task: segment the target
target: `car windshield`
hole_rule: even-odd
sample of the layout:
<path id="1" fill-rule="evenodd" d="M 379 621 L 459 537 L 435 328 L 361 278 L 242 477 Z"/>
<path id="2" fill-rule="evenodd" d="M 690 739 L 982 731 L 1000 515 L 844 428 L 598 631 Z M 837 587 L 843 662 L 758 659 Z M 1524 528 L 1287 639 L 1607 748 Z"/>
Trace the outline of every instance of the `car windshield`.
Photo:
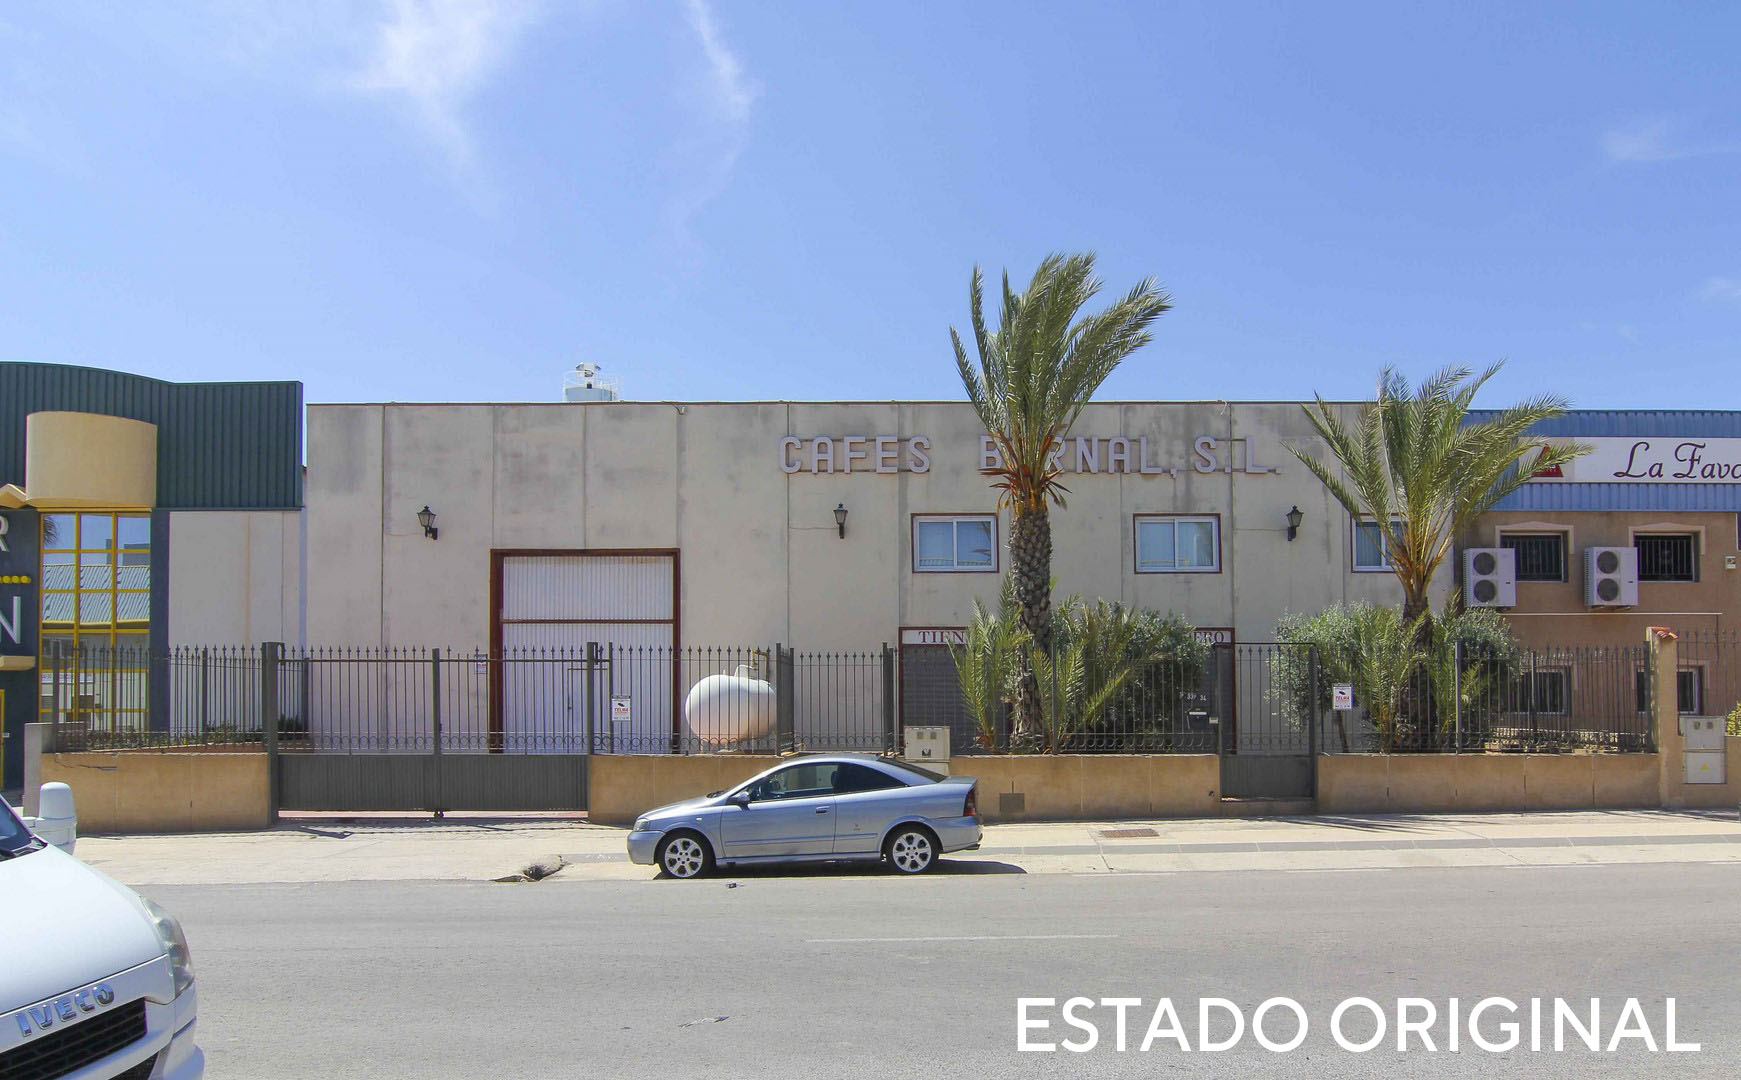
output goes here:
<path id="1" fill-rule="evenodd" d="M 34 846 L 35 839 L 4 800 L 0 798 L 0 852 L 15 853 Z"/>

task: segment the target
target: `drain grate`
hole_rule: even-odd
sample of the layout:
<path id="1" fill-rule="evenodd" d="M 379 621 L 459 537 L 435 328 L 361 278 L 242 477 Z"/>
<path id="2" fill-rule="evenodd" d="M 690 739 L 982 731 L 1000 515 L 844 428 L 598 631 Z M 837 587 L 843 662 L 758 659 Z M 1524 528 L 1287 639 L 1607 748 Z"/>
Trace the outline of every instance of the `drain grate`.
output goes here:
<path id="1" fill-rule="evenodd" d="M 1158 838 L 1158 832 L 1154 828 L 1142 827 L 1136 828 L 1126 828 L 1104 829 L 1100 831 L 1101 837 L 1107 839 Z"/>

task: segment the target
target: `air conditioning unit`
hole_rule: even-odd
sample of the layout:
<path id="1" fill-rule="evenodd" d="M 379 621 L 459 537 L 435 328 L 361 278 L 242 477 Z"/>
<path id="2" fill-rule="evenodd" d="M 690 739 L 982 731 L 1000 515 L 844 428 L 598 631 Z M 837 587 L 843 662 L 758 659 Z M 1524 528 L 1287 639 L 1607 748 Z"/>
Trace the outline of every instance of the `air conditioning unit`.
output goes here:
<path id="1" fill-rule="evenodd" d="M 1618 607 L 1635 606 L 1638 601 L 1637 549 L 1630 547 L 1590 547 L 1585 549 L 1585 597 L 1587 605 L 1593 607 Z"/>
<path id="2" fill-rule="evenodd" d="M 1464 598 L 1466 605 L 1473 607 L 1512 607 L 1516 605 L 1516 590 L 1515 551 L 1507 548 L 1471 548 L 1464 551 Z"/>

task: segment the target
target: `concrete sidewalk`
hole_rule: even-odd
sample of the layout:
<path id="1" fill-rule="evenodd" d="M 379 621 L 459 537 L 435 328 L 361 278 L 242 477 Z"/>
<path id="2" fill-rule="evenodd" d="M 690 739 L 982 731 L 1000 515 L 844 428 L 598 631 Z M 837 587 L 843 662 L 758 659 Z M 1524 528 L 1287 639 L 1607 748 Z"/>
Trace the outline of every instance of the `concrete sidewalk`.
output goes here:
<path id="1" fill-rule="evenodd" d="M 1735 813 L 1616 811 L 1565 813 L 1085 822 L 988 826 L 981 850 L 948 857 L 939 869 L 947 873 L 1115 874 L 1265 869 L 1311 871 L 1433 866 L 1523 866 L 1665 862 L 1741 862 L 1741 822 Z M 383 880 L 494 880 L 515 874 L 533 862 L 563 865 L 551 882 L 653 879 L 653 869 L 627 863 L 622 829 L 589 824 L 566 816 L 503 818 L 451 814 L 446 820 L 304 818 L 264 832 L 159 836 L 89 836 L 79 839 L 78 856 L 127 884 L 225 884 Z M 797 873 L 842 873 L 807 867 Z M 757 869 L 758 876 L 795 872 Z"/>

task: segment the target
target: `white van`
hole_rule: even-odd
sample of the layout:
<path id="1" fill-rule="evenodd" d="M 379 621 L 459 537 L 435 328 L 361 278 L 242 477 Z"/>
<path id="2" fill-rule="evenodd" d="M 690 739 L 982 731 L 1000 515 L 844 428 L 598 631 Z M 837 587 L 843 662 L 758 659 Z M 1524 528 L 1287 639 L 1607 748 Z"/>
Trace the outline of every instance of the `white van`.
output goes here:
<path id="1" fill-rule="evenodd" d="M 5 801 L 0 799 L 0 1075 L 63 1080 L 194 1080 L 203 1074 L 204 1058 L 195 1041 L 196 992 L 187 944 L 179 923 L 161 908 L 31 833 Z"/>

